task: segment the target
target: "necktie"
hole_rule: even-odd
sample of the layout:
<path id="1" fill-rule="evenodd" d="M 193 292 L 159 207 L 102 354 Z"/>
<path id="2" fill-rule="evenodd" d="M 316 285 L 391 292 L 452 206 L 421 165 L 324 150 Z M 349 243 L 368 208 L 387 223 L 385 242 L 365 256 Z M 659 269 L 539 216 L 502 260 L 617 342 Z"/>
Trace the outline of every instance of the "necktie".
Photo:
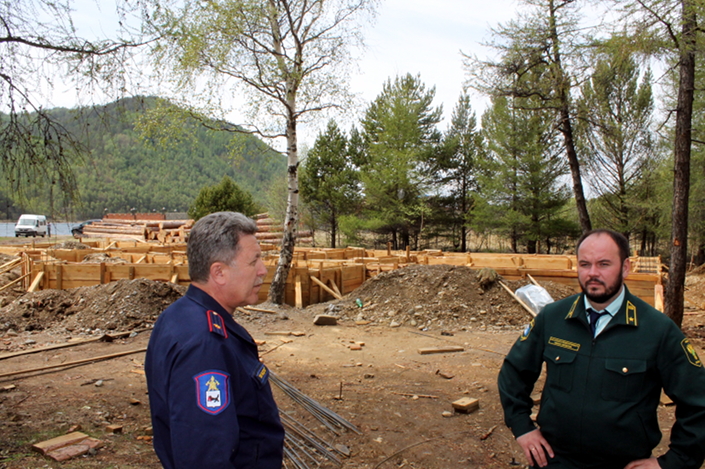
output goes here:
<path id="1" fill-rule="evenodd" d="M 595 334 L 596 328 L 599 318 L 608 313 L 607 311 L 599 312 L 598 312 L 591 308 L 588 308 L 587 311 L 589 315 L 590 321 L 590 327 L 594 338 Z"/>

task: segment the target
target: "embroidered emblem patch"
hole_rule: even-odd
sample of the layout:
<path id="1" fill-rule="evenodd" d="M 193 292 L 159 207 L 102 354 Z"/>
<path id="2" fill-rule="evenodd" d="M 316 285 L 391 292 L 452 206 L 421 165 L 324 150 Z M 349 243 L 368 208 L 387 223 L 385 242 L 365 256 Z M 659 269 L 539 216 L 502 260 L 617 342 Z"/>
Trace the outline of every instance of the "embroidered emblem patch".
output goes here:
<path id="1" fill-rule="evenodd" d="M 260 364 L 260 367 L 257 372 L 255 376 L 260 382 L 260 384 L 263 384 L 267 382 L 269 372 L 267 367 L 263 364 Z"/>
<path id="2" fill-rule="evenodd" d="M 685 353 L 690 364 L 697 367 L 702 367 L 702 363 L 694 348 L 690 343 L 687 338 L 681 341 L 681 345 Z"/>
<path id="3" fill-rule="evenodd" d="M 218 371 L 206 371 L 195 376 L 197 404 L 202 411 L 215 416 L 227 408 L 230 402 L 230 375 L 224 372 Z"/>
<path id="4" fill-rule="evenodd" d="M 554 337 L 550 337 L 548 343 L 552 345 L 570 350 L 574 351 L 578 351 L 580 349 L 581 345 L 577 343 L 572 342 Z"/>
<path id="5" fill-rule="evenodd" d="M 532 319 L 528 325 L 527 325 L 522 334 L 520 338 L 521 342 L 522 341 L 526 340 L 529 336 L 535 324 L 535 319 Z"/>

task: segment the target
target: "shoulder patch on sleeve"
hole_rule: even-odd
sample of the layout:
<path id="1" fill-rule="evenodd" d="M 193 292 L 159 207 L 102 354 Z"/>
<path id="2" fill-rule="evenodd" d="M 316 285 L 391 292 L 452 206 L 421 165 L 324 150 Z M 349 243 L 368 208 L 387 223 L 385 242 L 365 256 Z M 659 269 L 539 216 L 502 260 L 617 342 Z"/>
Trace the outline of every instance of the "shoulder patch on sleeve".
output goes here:
<path id="1" fill-rule="evenodd" d="M 207 316 L 209 331 L 222 336 L 228 338 L 227 330 L 222 316 L 218 313 L 209 309 L 206 314 Z"/>
<path id="2" fill-rule="evenodd" d="M 230 375 L 222 371 L 214 370 L 211 370 L 200 373 L 193 378 L 196 384 L 196 398 L 198 407 L 203 411 L 212 415 L 216 415 L 222 412 L 229 406 L 230 400 Z"/>
<path id="3" fill-rule="evenodd" d="M 522 341 L 526 340 L 529 336 L 535 324 L 535 319 L 532 319 L 528 325 L 527 325 L 522 334 L 520 338 L 521 342 Z"/>
<path id="4" fill-rule="evenodd" d="M 697 367 L 702 367 L 702 363 L 693 346 L 690 344 L 689 339 L 686 338 L 681 341 L 681 345 L 683 349 L 690 364 Z"/>

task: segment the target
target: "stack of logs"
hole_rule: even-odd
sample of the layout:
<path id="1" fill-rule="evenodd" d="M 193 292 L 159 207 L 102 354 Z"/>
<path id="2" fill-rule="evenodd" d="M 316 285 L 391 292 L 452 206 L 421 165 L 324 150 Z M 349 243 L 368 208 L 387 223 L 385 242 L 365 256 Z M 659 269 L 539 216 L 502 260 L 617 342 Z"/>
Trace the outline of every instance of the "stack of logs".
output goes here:
<path id="1" fill-rule="evenodd" d="M 166 220 L 162 221 L 148 220 L 121 220 L 115 219 L 105 220 L 87 225 L 83 228 L 83 237 L 96 238 L 100 237 L 124 239 L 135 239 L 143 241 L 155 240 L 165 244 L 176 243 L 186 243 L 190 230 L 194 222 L 193 220 Z"/>
<path id="2" fill-rule="evenodd" d="M 276 245 L 281 245 L 283 236 L 283 227 L 282 223 L 277 222 L 266 213 L 262 213 L 254 216 L 257 226 L 258 232 L 256 233 L 256 237 L 260 243 Z M 297 245 L 306 244 L 312 244 L 313 240 L 311 231 L 297 231 Z"/>

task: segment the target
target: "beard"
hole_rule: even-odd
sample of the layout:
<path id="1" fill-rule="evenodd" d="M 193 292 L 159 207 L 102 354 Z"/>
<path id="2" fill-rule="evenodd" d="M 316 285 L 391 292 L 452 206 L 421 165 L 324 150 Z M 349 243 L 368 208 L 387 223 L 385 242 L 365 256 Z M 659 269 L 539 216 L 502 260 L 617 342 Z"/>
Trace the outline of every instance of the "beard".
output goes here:
<path id="1" fill-rule="evenodd" d="M 604 304 L 615 296 L 619 291 L 623 283 L 623 277 L 621 269 L 618 276 L 613 284 L 608 285 L 601 281 L 596 279 L 588 279 L 587 283 L 596 282 L 600 284 L 604 287 L 604 291 L 601 293 L 590 293 L 586 285 L 581 281 L 579 281 L 580 286 L 586 297 L 592 302 L 596 304 Z"/>

